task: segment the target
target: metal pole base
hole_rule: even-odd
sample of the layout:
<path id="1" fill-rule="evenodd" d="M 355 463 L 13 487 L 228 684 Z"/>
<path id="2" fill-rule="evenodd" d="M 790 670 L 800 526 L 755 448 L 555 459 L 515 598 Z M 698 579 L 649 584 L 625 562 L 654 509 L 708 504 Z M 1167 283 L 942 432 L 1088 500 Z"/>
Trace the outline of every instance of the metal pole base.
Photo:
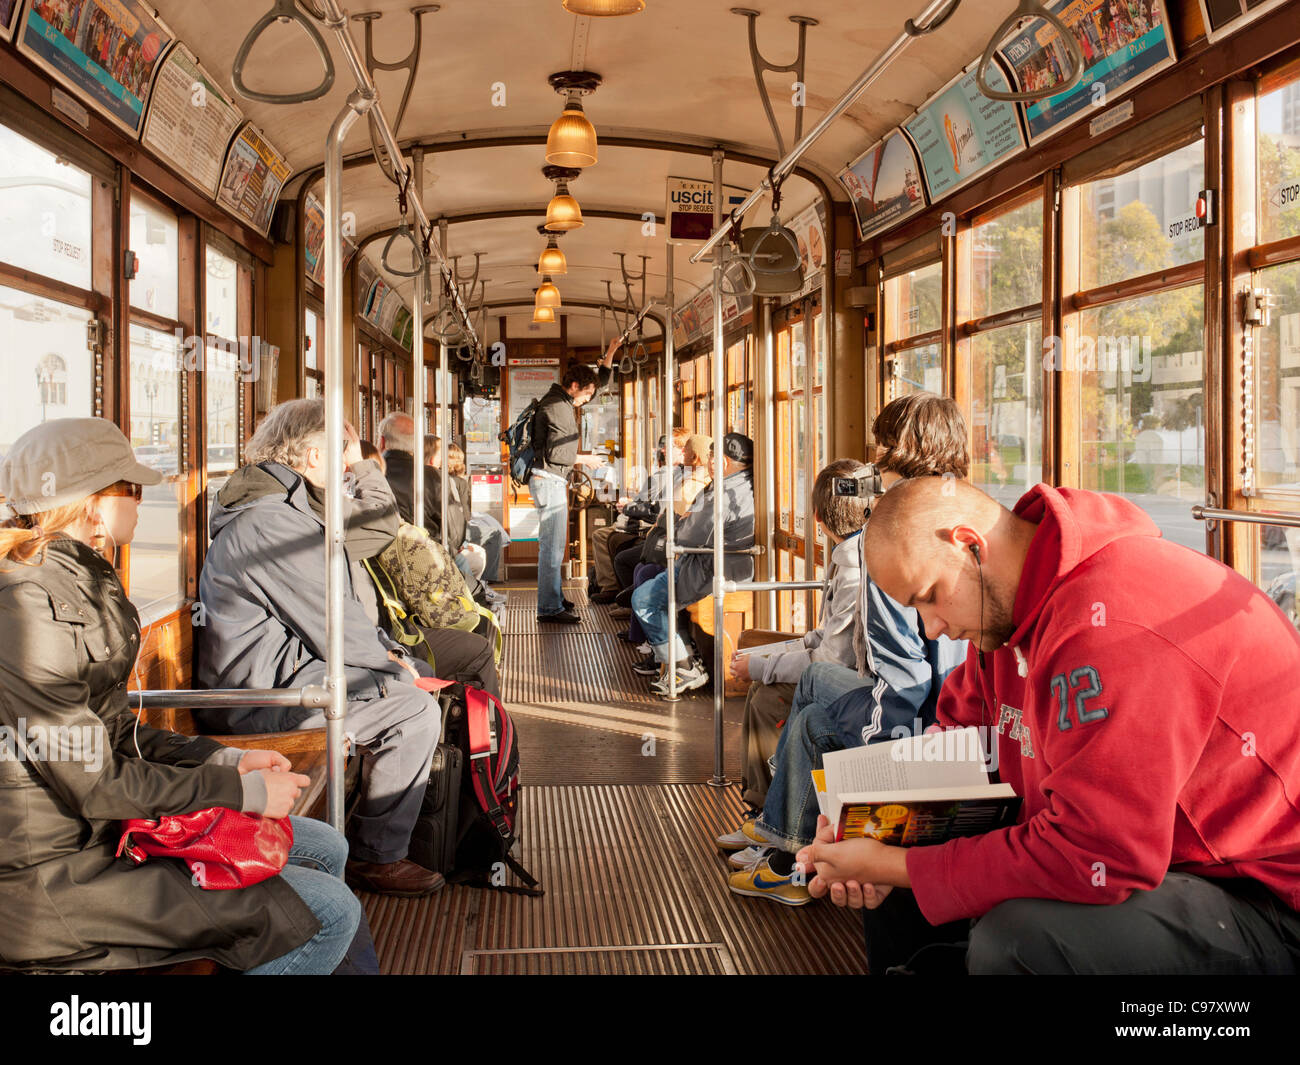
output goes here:
<path id="1" fill-rule="evenodd" d="M 721 788 L 730 787 L 732 782 L 727 777 L 715 775 L 705 782 L 709 787 Z"/>

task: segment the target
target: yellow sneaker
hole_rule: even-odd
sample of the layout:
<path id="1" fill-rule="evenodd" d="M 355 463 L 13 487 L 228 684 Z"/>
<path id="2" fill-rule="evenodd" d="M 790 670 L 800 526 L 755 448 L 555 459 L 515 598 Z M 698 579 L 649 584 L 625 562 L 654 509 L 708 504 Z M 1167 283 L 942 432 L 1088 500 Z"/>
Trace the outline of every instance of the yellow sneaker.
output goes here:
<path id="1" fill-rule="evenodd" d="M 796 870 L 784 876 L 773 871 L 770 865 L 770 857 L 765 856 L 749 869 L 729 874 L 728 885 L 731 892 L 741 895 L 765 898 L 790 906 L 803 906 L 812 900 L 805 883 L 795 883 L 796 878 L 802 881 L 805 875 Z"/>

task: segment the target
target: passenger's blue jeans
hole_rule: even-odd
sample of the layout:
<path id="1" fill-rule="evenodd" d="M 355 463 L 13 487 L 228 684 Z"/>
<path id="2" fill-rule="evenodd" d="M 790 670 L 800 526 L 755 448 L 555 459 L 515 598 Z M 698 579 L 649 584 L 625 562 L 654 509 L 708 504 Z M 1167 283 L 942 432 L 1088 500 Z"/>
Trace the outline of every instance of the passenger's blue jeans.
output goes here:
<path id="1" fill-rule="evenodd" d="M 343 836 L 327 824 L 310 818 L 291 817 L 294 840 L 287 865 L 280 875 L 298 894 L 320 922 L 321 928 L 314 937 L 285 954 L 246 971 L 246 975 L 325 975 L 333 972 L 345 955 L 357 930 L 361 915 L 361 904 L 342 880 L 349 847 Z"/>
<path id="2" fill-rule="evenodd" d="M 665 573 L 665 567 L 653 563 L 643 562 L 636 565 L 632 586 L 634 590 L 661 573 Z M 628 633 L 629 641 L 636 645 L 646 642 L 646 635 L 642 628 L 638 619 L 635 614 L 630 620 Z M 666 601 L 666 585 L 665 587 L 665 603 Z"/>
<path id="3" fill-rule="evenodd" d="M 780 735 L 772 762 L 773 774 L 757 826 L 784 850 L 794 853 L 814 840 L 819 810 L 810 772 L 822 767 L 822 755 L 845 747 L 826 708 L 849 691 L 870 686 L 870 679 L 861 677 L 855 670 L 831 663 L 811 664 L 802 674 L 793 695 L 790 713 Z"/>
<path id="4" fill-rule="evenodd" d="M 561 613 L 564 609 L 561 569 L 564 557 L 568 530 L 567 487 L 564 482 L 552 477 L 535 475 L 529 480 L 529 488 L 539 513 L 538 554 L 538 616 Z"/>
<path id="5" fill-rule="evenodd" d="M 666 570 L 639 586 L 632 595 L 632 609 L 644 633 L 646 641 L 651 644 L 656 658 L 661 663 L 669 662 L 668 634 L 668 574 Z M 679 631 L 677 635 L 672 662 L 685 662 L 691 657 Z"/>
<path id="6" fill-rule="evenodd" d="M 483 547 L 487 557 L 482 579 L 486 582 L 495 582 L 501 580 L 500 566 L 503 552 L 506 545 L 506 535 L 498 529 L 486 530 L 482 527 L 471 523 L 467 530 L 467 539 Z"/>

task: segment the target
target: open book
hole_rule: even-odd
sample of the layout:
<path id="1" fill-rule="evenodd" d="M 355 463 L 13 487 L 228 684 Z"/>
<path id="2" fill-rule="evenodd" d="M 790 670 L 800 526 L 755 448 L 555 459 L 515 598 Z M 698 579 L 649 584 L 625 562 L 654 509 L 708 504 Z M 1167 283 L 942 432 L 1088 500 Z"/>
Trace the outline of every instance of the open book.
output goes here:
<path id="1" fill-rule="evenodd" d="M 938 843 L 953 837 L 977 835 L 1014 823 L 1021 801 L 1009 784 L 990 784 L 977 728 L 946 731 L 825 754 L 823 769 L 812 771 L 820 810 L 836 827 L 836 840 L 867 836 L 891 844 L 903 846 Z"/>
<path id="2" fill-rule="evenodd" d="M 743 656 L 765 657 L 784 654 L 789 652 L 805 650 L 805 645 L 802 637 L 797 637 L 789 640 L 756 645 L 738 649 L 735 654 Z"/>

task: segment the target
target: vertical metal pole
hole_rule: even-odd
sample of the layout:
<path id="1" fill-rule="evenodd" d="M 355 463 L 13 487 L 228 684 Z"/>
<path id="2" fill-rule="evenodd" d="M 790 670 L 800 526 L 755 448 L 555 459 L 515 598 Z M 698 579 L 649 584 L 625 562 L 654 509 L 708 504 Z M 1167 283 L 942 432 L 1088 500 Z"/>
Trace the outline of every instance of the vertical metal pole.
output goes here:
<path id="1" fill-rule="evenodd" d="M 677 642 L 677 610 L 675 580 L 675 504 L 677 499 L 674 481 L 675 470 L 671 466 L 672 457 L 671 436 L 673 425 L 673 379 L 675 372 L 675 346 L 671 324 L 665 336 L 662 385 L 663 393 L 661 408 L 663 414 L 665 431 L 669 436 L 668 457 L 670 468 L 666 497 L 665 526 L 666 532 L 667 596 L 668 644 L 670 657 Z M 666 246 L 667 272 L 665 298 L 669 323 L 674 319 L 674 245 L 669 241 Z M 679 697 L 676 689 L 675 670 L 670 663 L 668 670 L 668 701 L 677 701 Z"/>
<path id="2" fill-rule="evenodd" d="M 343 322 L 344 302 L 342 217 L 343 141 L 356 118 L 370 109 L 375 98 L 352 92 L 330 128 L 326 148 L 325 175 L 325 247 L 324 306 L 326 322 L 326 338 L 324 366 L 327 473 L 325 512 L 326 570 L 326 687 L 330 697 L 326 712 L 327 788 L 327 819 L 332 826 L 342 832 L 344 820 L 344 727 L 347 703 L 344 670 L 344 629 L 343 606 L 349 583 L 344 537 L 343 498 Z"/>
<path id="3" fill-rule="evenodd" d="M 441 493 L 440 504 L 441 513 L 440 518 L 441 542 L 444 549 L 449 551 L 447 512 L 449 491 L 448 462 L 450 442 L 448 436 L 448 414 L 447 407 L 450 389 L 448 377 L 448 346 L 445 338 L 439 342 L 439 372 L 437 392 L 439 399 L 438 422 L 438 435 L 441 443 L 440 470 Z M 439 244 L 445 258 L 447 251 L 447 223 L 445 218 L 439 218 Z M 442 302 L 444 307 L 447 303 L 445 295 Z"/>
<path id="4" fill-rule="evenodd" d="M 413 456 L 413 523 L 420 528 L 425 525 L 425 474 L 424 431 L 426 388 L 424 357 L 424 304 L 425 294 L 423 290 L 425 273 L 421 271 L 415 278 L 412 298 L 413 336 L 412 364 L 413 374 L 413 420 L 416 427 Z M 424 148 L 414 147 L 412 154 L 413 186 L 411 191 L 417 204 L 422 202 Z"/>
<path id="5" fill-rule="evenodd" d="M 778 504 L 776 477 L 775 429 L 777 422 L 772 398 L 775 351 L 773 323 L 773 299 L 755 296 L 761 301 L 762 354 L 759 373 L 762 386 L 760 394 L 761 414 L 764 426 L 762 443 L 764 460 L 765 493 L 767 501 L 764 517 L 765 527 L 765 575 L 767 581 L 776 581 L 778 572 L 775 540 L 776 516 Z M 768 595 L 768 621 L 771 628 L 779 628 L 776 590 L 769 590 Z"/>
<path id="6" fill-rule="evenodd" d="M 725 694 L 724 653 L 725 649 L 724 536 L 724 449 L 726 402 L 725 355 L 721 283 L 729 245 L 720 241 L 714 248 L 712 278 L 714 348 L 713 353 L 713 435 L 714 441 L 713 486 L 713 605 L 714 613 L 713 692 L 714 714 L 714 773 L 708 784 L 719 787 L 728 785 L 723 768 L 723 713 Z M 722 224 L 722 191 L 723 153 L 716 150 L 713 154 L 713 195 L 715 228 Z"/>

